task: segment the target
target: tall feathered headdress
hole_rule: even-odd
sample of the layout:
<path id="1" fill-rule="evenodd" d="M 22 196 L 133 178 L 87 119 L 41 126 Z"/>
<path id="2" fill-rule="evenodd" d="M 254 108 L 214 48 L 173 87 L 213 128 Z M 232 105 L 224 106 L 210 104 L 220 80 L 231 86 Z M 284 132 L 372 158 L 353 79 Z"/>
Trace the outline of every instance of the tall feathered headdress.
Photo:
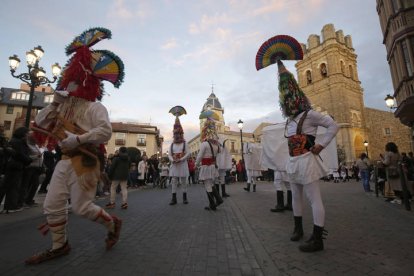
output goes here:
<path id="1" fill-rule="evenodd" d="M 111 39 L 111 31 L 104 28 L 91 28 L 74 39 L 66 48 L 66 55 L 75 54 L 68 60 L 61 77 L 58 83 L 57 90 L 66 90 L 69 85 L 75 85 L 76 89 L 70 92 L 70 96 L 82 98 L 93 102 L 97 99 L 101 99 L 103 91 L 101 80 L 105 80 L 110 82 L 117 88 L 122 84 L 124 76 L 124 65 L 120 58 L 112 52 L 105 50 L 92 50 L 89 48 L 103 39 Z"/>
<path id="2" fill-rule="evenodd" d="M 173 142 L 176 143 L 181 143 L 185 141 L 184 138 L 184 132 L 179 119 L 179 116 L 186 114 L 188 114 L 187 113 L 184 107 L 180 106 L 173 106 L 169 111 L 169 113 L 173 114 L 176 117 L 175 120 L 173 131 Z"/>
<path id="3" fill-rule="evenodd" d="M 294 117 L 300 113 L 311 108 L 310 102 L 304 93 L 300 88 L 292 73 L 287 70 L 281 60 L 303 60 L 303 51 L 301 46 L 295 38 L 287 35 L 277 35 L 264 42 L 257 52 L 256 59 L 256 69 L 259 70 L 264 68 L 272 64 L 277 63 L 279 76 L 279 103 L 284 117 Z"/>
<path id="4" fill-rule="evenodd" d="M 201 141 L 209 141 L 213 143 L 218 143 L 219 138 L 217 134 L 217 130 L 215 122 L 217 120 L 219 120 L 219 116 L 213 111 L 211 110 L 206 110 L 200 114 L 199 119 L 205 119 L 205 120 L 201 133 Z"/>

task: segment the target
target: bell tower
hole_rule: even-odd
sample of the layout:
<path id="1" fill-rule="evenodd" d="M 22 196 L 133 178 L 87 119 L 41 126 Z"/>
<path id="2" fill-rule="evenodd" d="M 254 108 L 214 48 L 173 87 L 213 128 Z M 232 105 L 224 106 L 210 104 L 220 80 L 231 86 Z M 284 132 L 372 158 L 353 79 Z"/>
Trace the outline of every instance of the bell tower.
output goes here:
<path id="1" fill-rule="evenodd" d="M 357 158 L 359 154 L 365 151 L 362 141 L 366 140 L 367 136 L 364 113 L 363 89 L 360 81 L 358 77 L 357 64 L 357 58 L 352 43 L 351 35 L 344 35 L 342 30 L 335 31 L 334 24 L 327 24 L 323 28 L 321 33 L 322 37 L 312 33 L 308 38 L 307 45 L 302 44 L 304 54 L 304 58 L 295 65 L 297 70 L 299 86 L 305 93 L 316 110 L 321 109 L 331 115 L 340 126 L 340 130 L 337 136 L 337 141 L 338 145 L 344 148 L 347 162 L 351 162 Z"/>

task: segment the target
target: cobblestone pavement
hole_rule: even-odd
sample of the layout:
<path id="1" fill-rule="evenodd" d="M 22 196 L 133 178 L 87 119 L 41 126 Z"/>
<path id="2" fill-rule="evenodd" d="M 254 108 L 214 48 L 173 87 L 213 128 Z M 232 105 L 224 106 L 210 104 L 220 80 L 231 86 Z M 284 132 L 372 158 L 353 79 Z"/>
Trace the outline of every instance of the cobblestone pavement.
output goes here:
<path id="1" fill-rule="evenodd" d="M 215 212 L 204 211 L 203 207 L 207 204 L 207 198 L 202 185 L 192 185 L 188 190 L 189 204 L 183 205 L 181 193 L 177 196 L 179 204 L 169 207 L 170 191 L 157 189 L 129 190 L 129 210 L 121 210 L 119 205 L 110 212 L 120 216 L 124 221 L 120 242 L 110 251 L 105 251 L 104 240 L 107 233 L 103 227 L 72 214 L 69 219 L 68 235 L 72 250 L 68 256 L 34 266 L 24 266 L 24 260 L 35 252 L 48 248 L 51 236 L 42 237 L 35 227 L 45 221 L 39 206 L 17 213 L 0 215 L 0 275 L 305 275 L 414 275 L 414 214 L 401 206 L 384 202 L 383 198 L 364 193 L 360 184 L 353 181 L 344 183 L 320 182 L 326 211 L 326 228 L 329 232 L 325 244 L 325 250 L 317 253 L 302 253 L 297 248 L 300 243 L 291 242 L 289 238 L 293 228 L 293 212 L 272 213 L 268 210 L 274 206 L 276 195 L 273 185 L 268 182 L 259 182 L 256 193 L 243 191 L 244 183 L 228 185 L 227 192 L 232 196 Z M 304 216 L 305 239 L 310 235 L 312 224 L 310 207 L 306 205 Z M 104 206 L 106 199 L 98 199 L 97 204 Z M 36 199 L 42 201 L 42 195 Z"/>

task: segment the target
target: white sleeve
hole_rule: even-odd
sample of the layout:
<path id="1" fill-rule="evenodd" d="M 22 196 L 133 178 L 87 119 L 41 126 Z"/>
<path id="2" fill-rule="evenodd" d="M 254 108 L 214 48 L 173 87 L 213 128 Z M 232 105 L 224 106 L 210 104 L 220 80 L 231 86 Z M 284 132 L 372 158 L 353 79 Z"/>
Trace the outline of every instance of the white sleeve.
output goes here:
<path id="1" fill-rule="evenodd" d="M 35 122 L 37 126 L 47 129 L 50 123 L 54 121 L 56 119 L 54 118 L 48 118 L 50 113 L 56 111 L 57 107 L 55 105 L 49 104 L 49 105 L 39 111 L 35 118 Z"/>
<path id="2" fill-rule="evenodd" d="M 172 155 L 172 151 L 174 147 L 173 143 L 172 145 L 171 143 L 170 150 L 168 153 L 168 157 L 171 163 L 172 162 L 174 161 Z"/>
<path id="3" fill-rule="evenodd" d="M 312 110 L 312 111 L 308 113 L 308 115 L 307 120 L 309 118 L 311 122 L 311 124 L 315 127 L 322 126 L 326 128 L 327 128 L 327 130 L 323 137 L 319 143 L 319 144 L 325 148 L 336 135 L 339 130 L 339 127 L 337 123 L 333 120 L 331 116 L 322 114 L 318 112 Z"/>
<path id="4" fill-rule="evenodd" d="M 111 137 L 112 133 L 112 129 L 107 110 L 101 103 L 95 102 L 90 105 L 86 115 L 90 116 L 90 120 L 92 124 L 91 128 L 87 130 L 87 132 L 81 135 L 79 135 L 79 139 L 81 143 L 86 143 L 99 144 L 107 142 Z"/>
<path id="5" fill-rule="evenodd" d="M 190 152 L 188 148 L 188 146 L 186 142 L 185 141 L 183 147 L 185 147 L 185 151 L 184 156 L 180 159 L 182 160 L 186 160 L 190 154 Z"/>

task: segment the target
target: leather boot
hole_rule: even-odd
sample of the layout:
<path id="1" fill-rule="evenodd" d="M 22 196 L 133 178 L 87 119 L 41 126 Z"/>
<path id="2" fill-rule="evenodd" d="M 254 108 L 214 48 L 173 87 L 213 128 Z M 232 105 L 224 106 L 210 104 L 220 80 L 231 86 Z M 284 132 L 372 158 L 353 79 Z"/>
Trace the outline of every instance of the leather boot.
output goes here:
<path id="1" fill-rule="evenodd" d="M 247 187 L 244 188 L 245 191 L 250 192 L 250 185 L 252 184 L 248 183 L 247 182 Z"/>
<path id="2" fill-rule="evenodd" d="M 230 195 L 226 193 L 226 191 L 225 184 L 221 184 L 222 194 L 222 196 L 223 198 L 230 197 Z"/>
<path id="3" fill-rule="evenodd" d="M 188 204 L 187 195 L 187 194 L 185 191 L 183 194 L 183 202 L 184 204 Z"/>
<path id="4" fill-rule="evenodd" d="M 313 252 L 320 251 L 324 249 L 323 238 L 324 240 L 323 234 L 325 233 L 326 235 L 327 231 L 323 229 L 325 228 L 315 225 L 314 224 L 313 231 L 310 241 L 309 239 L 305 244 L 300 245 L 299 248 L 302 252 Z"/>
<path id="5" fill-rule="evenodd" d="M 217 184 L 213 186 L 213 194 L 216 201 L 216 206 L 218 206 L 223 203 L 223 199 L 221 198 L 220 193 L 218 188 L 219 184 L 218 186 Z"/>
<path id="6" fill-rule="evenodd" d="M 277 206 L 276 204 L 275 208 L 271 209 L 271 212 L 283 212 L 285 210 L 284 203 L 284 192 L 282 191 L 277 191 Z"/>
<path id="7" fill-rule="evenodd" d="M 256 192 L 256 184 L 253 184 L 253 192 Z"/>
<path id="8" fill-rule="evenodd" d="M 293 211 L 291 210 L 293 210 L 292 205 L 292 194 L 291 190 L 288 190 L 287 193 L 287 205 L 285 206 L 285 210 Z"/>
<path id="9" fill-rule="evenodd" d="M 169 204 L 169 205 L 173 205 L 177 204 L 176 193 L 172 193 L 172 199 L 170 203 Z"/>
<path id="10" fill-rule="evenodd" d="M 216 205 L 214 200 L 214 196 L 212 192 L 207 192 L 207 196 L 209 201 L 209 206 L 205 207 L 205 210 L 211 210 L 215 211 L 216 209 Z"/>
<path id="11" fill-rule="evenodd" d="M 296 216 L 294 216 L 294 222 L 295 224 L 294 231 L 290 239 L 292 241 L 298 241 L 302 238 L 304 233 L 303 234 L 302 217 Z"/>

